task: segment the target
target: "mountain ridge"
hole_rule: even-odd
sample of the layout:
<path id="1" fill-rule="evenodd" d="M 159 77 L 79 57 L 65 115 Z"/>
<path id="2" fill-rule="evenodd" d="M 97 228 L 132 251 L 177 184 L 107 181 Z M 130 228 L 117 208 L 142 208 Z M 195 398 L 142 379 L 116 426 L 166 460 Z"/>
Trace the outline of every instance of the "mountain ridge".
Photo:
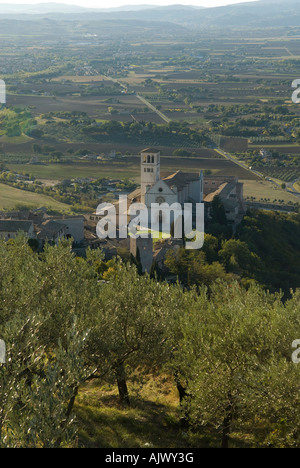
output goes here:
<path id="1" fill-rule="evenodd" d="M 205 8 L 175 4 L 166 6 L 144 5 L 127 5 L 119 8 L 107 9 L 92 9 L 59 3 L 50 3 L 34 5 L 22 5 L 0 4 L 0 12 L 1 18 L 15 18 L 25 20 L 23 21 L 48 17 L 55 20 L 77 21 L 78 19 L 86 21 L 106 21 L 110 20 L 129 21 L 168 22 L 195 28 L 204 27 L 220 27 L 224 28 L 241 27 L 265 28 L 270 27 L 296 27 L 300 25 L 300 10 L 298 6 L 299 0 L 287 0 L 284 4 L 279 0 L 257 0 L 252 2 L 241 3 L 224 6 Z"/>

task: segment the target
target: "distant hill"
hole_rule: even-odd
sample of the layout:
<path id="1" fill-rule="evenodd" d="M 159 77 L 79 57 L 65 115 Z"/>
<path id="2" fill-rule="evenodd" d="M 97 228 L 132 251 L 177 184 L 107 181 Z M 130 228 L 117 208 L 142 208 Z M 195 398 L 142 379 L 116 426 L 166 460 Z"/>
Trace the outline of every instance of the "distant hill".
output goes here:
<path id="1" fill-rule="evenodd" d="M 149 4 L 133 5 L 125 5 L 120 7 L 110 8 L 90 8 L 53 2 L 46 2 L 48 3 L 30 4 L 20 4 L 0 3 L 0 14 L 11 14 L 9 15 L 18 14 L 27 14 L 42 15 L 51 13 L 76 14 L 80 14 L 84 12 L 89 13 L 99 12 L 108 13 L 118 13 L 126 11 L 127 12 L 141 12 L 147 10 L 153 10 L 168 11 L 174 8 L 177 10 L 189 10 L 202 9 L 205 7 L 184 6 L 179 4 L 177 5 L 172 5 L 164 7 L 160 7 L 156 5 Z"/>
<path id="2" fill-rule="evenodd" d="M 90 11 L 86 8 L 74 5 L 68 5 L 61 3 L 48 2 L 50 3 L 32 4 L 22 4 L 0 3 L 0 14 L 11 14 L 9 15 L 18 14 L 16 15 L 25 14 L 38 14 L 59 13 L 80 13 Z"/>
<path id="3" fill-rule="evenodd" d="M 124 6 L 120 8 L 94 9 L 55 3 L 49 3 L 34 5 L 22 5 L 0 4 L 0 12 L 1 18 L 7 17 L 21 19 L 32 19 L 32 14 L 57 20 L 61 19 L 72 21 L 80 20 L 91 21 L 129 21 L 168 22 L 195 28 L 202 27 L 215 27 L 219 28 L 246 27 L 260 28 L 294 26 L 300 26 L 300 17 L 299 0 L 259 0 L 253 2 L 230 5 L 222 7 L 206 8 L 178 5 L 171 5 L 162 7 L 151 5 Z"/>

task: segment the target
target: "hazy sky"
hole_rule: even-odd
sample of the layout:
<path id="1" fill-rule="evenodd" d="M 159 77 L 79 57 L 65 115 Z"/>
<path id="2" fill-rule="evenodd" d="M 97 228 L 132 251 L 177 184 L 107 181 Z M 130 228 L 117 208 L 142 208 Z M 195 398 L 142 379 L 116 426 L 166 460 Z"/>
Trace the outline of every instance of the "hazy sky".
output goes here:
<path id="1" fill-rule="evenodd" d="M 108 0 L 110 1 L 104 0 L 57 0 L 56 3 L 61 3 L 77 5 L 93 8 L 100 8 L 117 7 L 123 5 L 135 5 L 144 4 L 167 5 L 174 4 L 191 5 L 211 7 L 216 6 L 220 6 L 237 3 L 242 3 L 257 0 L 172 0 Z M 29 4 L 48 3 L 52 0 L 0 0 L 0 3 Z"/>

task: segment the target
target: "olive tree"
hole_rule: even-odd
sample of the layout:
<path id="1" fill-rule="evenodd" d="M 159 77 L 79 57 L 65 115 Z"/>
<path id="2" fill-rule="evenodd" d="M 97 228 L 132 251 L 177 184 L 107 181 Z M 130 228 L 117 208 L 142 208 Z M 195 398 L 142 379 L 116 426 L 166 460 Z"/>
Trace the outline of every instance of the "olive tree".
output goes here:
<path id="1" fill-rule="evenodd" d="M 298 431 L 298 424 L 295 415 L 300 411 L 295 409 L 293 400 L 298 401 L 299 369 L 291 361 L 291 340 L 296 322 L 290 309 L 294 308 L 299 310 L 299 297 L 286 307 L 282 303 L 280 296 L 273 296 L 263 291 L 258 286 L 251 286 L 249 290 L 242 289 L 238 284 L 227 285 L 220 283 L 213 286 L 210 298 L 204 288 L 200 293 L 197 300 L 192 303 L 189 312 L 180 318 L 180 330 L 182 334 L 177 350 L 174 354 L 173 364 L 178 370 L 181 380 L 185 382 L 186 390 L 184 409 L 189 418 L 190 423 L 199 429 L 220 432 L 221 444 L 224 448 L 228 447 L 231 432 L 247 421 L 254 436 L 260 432 L 255 430 L 258 418 L 266 431 L 263 441 L 267 440 L 268 433 L 277 429 L 282 417 L 290 430 L 290 434 Z"/>

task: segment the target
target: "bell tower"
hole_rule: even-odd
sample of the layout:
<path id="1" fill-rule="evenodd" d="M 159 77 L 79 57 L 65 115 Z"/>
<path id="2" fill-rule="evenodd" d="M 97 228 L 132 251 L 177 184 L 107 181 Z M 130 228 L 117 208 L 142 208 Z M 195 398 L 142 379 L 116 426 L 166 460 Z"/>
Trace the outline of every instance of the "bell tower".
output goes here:
<path id="1" fill-rule="evenodd" d="M 152 148 L 148 148 L 140 152 L 141 158 L 141 202 L 145 204 L 145 194 L 147 190 L 160 180 L 160 152 L 156 149 Z"/>

